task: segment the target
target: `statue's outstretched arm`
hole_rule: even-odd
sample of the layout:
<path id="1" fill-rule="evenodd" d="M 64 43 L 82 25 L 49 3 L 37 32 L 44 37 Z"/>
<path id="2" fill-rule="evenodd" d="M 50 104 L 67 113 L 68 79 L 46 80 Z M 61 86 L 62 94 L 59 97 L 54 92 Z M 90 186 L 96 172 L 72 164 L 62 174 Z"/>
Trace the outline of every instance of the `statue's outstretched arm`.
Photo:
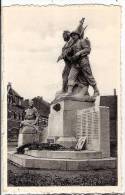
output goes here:
<path id="1" fill-rule="evenodd" d="M 72 57 L 72 61 L 79 59 L 80 56 L 82 56 L 82 57 L 90 54 L 91 50 L 91 48 L 90 41 L 87 39 L 86 39 L 82 41 L 81 42 L 82 49 L 78 52 Z"/>
<path id="2" fill-rule="evenodd" d="M 78 54 L 75 55 L 81 56 L 85 56 L 90 54 L 91 49 L 87 47 L 82 50 L 76 53 Z"/>

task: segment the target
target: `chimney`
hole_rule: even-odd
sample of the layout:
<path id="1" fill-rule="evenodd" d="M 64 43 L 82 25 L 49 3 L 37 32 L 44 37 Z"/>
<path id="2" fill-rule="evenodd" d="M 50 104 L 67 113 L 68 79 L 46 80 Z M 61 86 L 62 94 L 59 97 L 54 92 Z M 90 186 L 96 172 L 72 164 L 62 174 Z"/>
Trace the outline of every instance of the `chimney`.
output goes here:
<path id="1" fill-rule="evenodd" d="M 7 86 L 7 90 L 9 93 L 9 91 L 12 87 L 12 86 L 11 82 L 8 82 Z"/>

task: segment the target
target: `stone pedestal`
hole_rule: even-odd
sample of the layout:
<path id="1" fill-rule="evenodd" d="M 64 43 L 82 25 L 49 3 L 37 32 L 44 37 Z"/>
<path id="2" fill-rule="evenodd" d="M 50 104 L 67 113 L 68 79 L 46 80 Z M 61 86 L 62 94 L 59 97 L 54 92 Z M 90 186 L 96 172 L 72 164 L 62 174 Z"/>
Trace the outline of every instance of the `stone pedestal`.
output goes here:
<path id="1" fill-rule="evenodd" d="M 55 159 L 67 159 L 78 160 L 97 159 L 101 159 L 102 157 L 102 153 L 98 151 L 99 152 L 93 151 L 89 151 L 85 150 L 81 151 L 59 151 L 43 150 L 29 150 L 25 151 L 25 153 L 26 155 L 38 158 L 42 158 Z"/>
<path id="2" fill-rule="evenodd" d="M 23 134 L 21 133 L 19 134 L 18 143 L 18 147 L 22 146 L 23 145 L 31 143 L 29 144 L 34 143 L 36 142 L 36 140 L 37 134 L 35 133 L 29 133 L 25 134 L 27 133 Z"/>
<path id="3" fill-rule="evenodd" d="M 39 139 L 39 143 L 46 143 L 47 141 L 47 127 L 45 127 L 41 132 L 40 130 Z"/>
<path id="4" fill-rule="evenodd" d="M 51 109 L 49 117 L 48 126 L 48 140 L 50 137 L 50 139 L 54 138 L 55 142 L 62 145 L 66 147 L 70 147 L 75 146 L 77 142 L 76 135 L 76 130 L 77 114 L 77 110 L 79 110 L 89 108 L 94 106 L 94 103 L 90 102 L 79 101 L 75 100 L 67 99 L 61 99 L 63 100 L 59 100 L 51 105 Z"/>
<path id="5" fill-rule="evenodd" d="M 99 170 L 101 169 L 106 170 L 110 170 L 114 169 L 115 170 L 117 166 L 117 162 L 116 158 L 104 158 L 100 159 L 100 154 L 97 152 L 93 153 L 93 152 L 88 153 L 84 152 L 76 154 L 75 152 L 74 156 L 71 151 L 71 153 L 67 152 L 62 152 L 62 154 L 57 152 L 57 153 L 48 151 L 44 153 L 44 151 L 38 151 L 38 155 L 36 150 L 35 153 L 36 153 L 35 155 L 33 151 L 28 151 L 28 155 L 27 154 L 21 155 L 17 154 L 16 155 L 14 151 L 9 151 L 8 154 L 8 158 L 9 162 L 11 162 L 17 166 L 15 167 L 19 167 L 19 174 L 22 166 L 24 170 L 28 169 L 30 171 L 31 169 L 31 175 L 33 170 L 36 171 L 38 170 L 40 173 L 40 169 L 42 173 L 42 179 L 43 177 L 43 170 L 51 170 L 49 171 L 55 170 L 53 171 L 57 170 L 68 171 L 70 173 L 69 171 L 85 171 L 91 170 L 91 171 L 95 170 Z M 57 156 L 59 158 L 54 158 Z M 28 156 L 30 155 L 32 155 L 33 156 Z M 49 156 L 50 158 L 47 157 Z M 107 176 L 107 171 L 106 174 Z M 43 156 L 44 154 L 44 158 Z"/>
<path id="6" fill-rule="evenodd" d="M 22 129 L 20 129 L 20 131 L 18 139 L 18 147 L 23 146 L 21 145 L 29 144 L 30 142 L 30 144 L 35 142 L 39 142 L 39 133 L 32 127 L 26 126 Z"/>

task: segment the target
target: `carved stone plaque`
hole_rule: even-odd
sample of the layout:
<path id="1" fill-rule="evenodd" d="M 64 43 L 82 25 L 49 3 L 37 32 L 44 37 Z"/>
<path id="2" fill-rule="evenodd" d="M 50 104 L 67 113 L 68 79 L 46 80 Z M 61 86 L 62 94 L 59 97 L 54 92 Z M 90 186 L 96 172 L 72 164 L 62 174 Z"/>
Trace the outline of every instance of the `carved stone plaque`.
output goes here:
<path id="1" fill-rule="evenodd" d="M 109 157 L 110 155 L 110 122 L 109 113 L 109 109 L 108 107 L 100 106 L 98 107 L 93 107 L 80 110 L 77 111 L 77 115 L 76 130 L 76 136 L 78 140 L 81 137 L 87 137 L 86 145 L 86 149 L 89 150 L 101 151 L 103 157 Z"/>
<path id="2" fill-rule="evenodd" d="M 77 113 L 77 139 L 81 137 L 82 137 L 86 136 L 87 138 L 87 148 L 90 149 L 90 148 L 94 150 L 95 148 L 98 149 L 99 140 L 100 128 L 100 113 L 98 108 L 97 110 L 94 106 L 93 108 L 89 108 L 81 110 L 80 109 Z"/>

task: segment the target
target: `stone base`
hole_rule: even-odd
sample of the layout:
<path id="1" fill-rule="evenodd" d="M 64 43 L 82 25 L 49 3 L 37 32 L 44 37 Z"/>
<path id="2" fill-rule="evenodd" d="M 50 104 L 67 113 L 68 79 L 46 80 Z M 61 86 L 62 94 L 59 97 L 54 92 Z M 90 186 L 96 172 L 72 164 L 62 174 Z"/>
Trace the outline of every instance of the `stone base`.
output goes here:
<path id="1" fill-rule="evenodd" d="M 19 133 L 18 142 L 18 147 L 19 147 L 26 144 L 31 143 L 33 143 L 37 141 L 38 139 L 38 134 L 36 133 L 26 133 L 28 134 L 24 133 Z"/>
<path id="2" fill-rule="evenodd" d="M 18 166 L 27 168 L 38 169 L 55 170 L 63 170 L 67 171 L 78 170 L 82 170 L 107 169 L 114 169 L 117 167 L 117 163 L 116 158 L 111 158 L 98 159 L 80 160 L 62 159 L 55 159 L 41 158 L 31 157 L 33 156 L 15 154 L 15 153 L 11 151 L 11 152 L 8 153 L 8 160 L 17 165 Z"/>
<path id="3" fill-rule="evenodd" d="M 72 95 L 66 95 L 66 93 L 63 94 L 59 95 L 57 95 L 57 96 L 52 102 L 52 104 L 58 103 L 59 101 L 66 100 L 76 101 L 85 102 L 95 102 L 96 98 L 92 96 L 86 95 L 83 96 L 83 94 L 79 94 L 81 93 L 75 95 L 71 94 Z"/>
<path id="4" fill-rule="evenodd" d="M 31 156 L 39 158 L 45 158 L 60 159 L 73 159 L 78 160 L 82 159 L 80 160 L 87 159 L 97 159 L 102 158 L 102 156 L 101 152 L 91 151 L 85 151 L 87 150 L 83 151 L 57 151 L 43 150 L 39 151 L 41 150 L 29 150 L 24 152 L 26 153 L 24 154 Z"/>
<path id="5" fill-rule="evenodd" d="M 76 146 L 77 141 L 75 137 L 61 137 L 57 139 L 56 143 L 61 145 L 67 148 L 74 147 Z"/>

